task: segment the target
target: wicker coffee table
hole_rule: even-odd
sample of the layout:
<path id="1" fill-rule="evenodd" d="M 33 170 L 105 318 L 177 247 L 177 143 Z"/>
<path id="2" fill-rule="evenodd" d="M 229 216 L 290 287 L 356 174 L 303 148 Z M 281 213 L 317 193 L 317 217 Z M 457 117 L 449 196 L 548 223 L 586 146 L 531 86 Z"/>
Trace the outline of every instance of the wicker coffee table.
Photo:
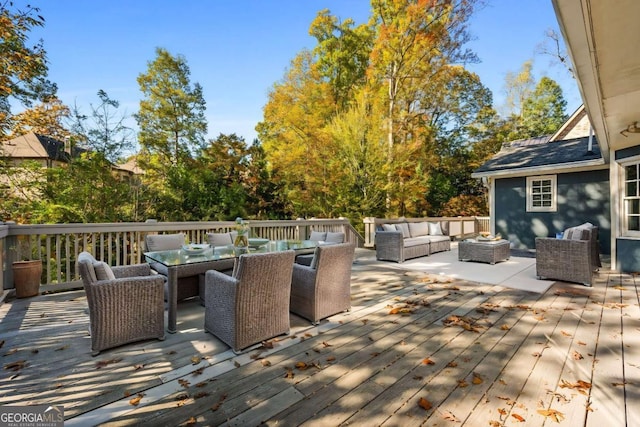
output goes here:
<path id="1" fill-rule="evenodd" d="M 461 241 L 458 246 L 458 259 L 461 260 L 483 262 L 493 264 L 500 261 L 507 260 L 510 258 L 510 241 L 502 239 L 501 240 L 491 241 Z"/>

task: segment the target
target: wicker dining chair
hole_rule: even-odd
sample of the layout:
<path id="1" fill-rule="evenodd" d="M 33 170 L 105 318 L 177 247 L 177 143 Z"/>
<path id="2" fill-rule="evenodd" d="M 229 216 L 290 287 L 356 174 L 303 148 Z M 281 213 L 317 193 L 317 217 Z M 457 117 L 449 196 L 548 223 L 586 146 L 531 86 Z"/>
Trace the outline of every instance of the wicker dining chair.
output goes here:
<path id="1" fill-rule="evenodd" d="M 164 278 L 156 274 L 152 274 L 148 263 L 116 267 L 109 267 L 106 263 L 98 261 L 88 252 L 81 252 L 77 259 L 78 268 L 85 290 L 89 309 L 91 344 L 92 355 L 96 356 L 103 350 L 138 341 L 157 338 L 163 340 L 165 336 L 164 327 Z"/>
<path id="2" fill-rule="evenodd" d="M 317 247 L 310 266 L 294 264 L 291 291 L 291 299 L 290 310 L 316 324 L 322 319 L 337 313 L 349 310 L 351 306 L 351 296 L 350 289 L 352 264 L 354 259 L 355 245 L 348 243 L 344 243 Z"/>
<path id="3" fill-rule="evenodd" d="M 253 346 L 276 336 L 290 333 L 289 310 L 292 271 L 295 255 L 293 250 L 280 252 L 244 254 L 239 257 L 232 276 L 213 270 L 207 271 L 205 277 L 205 331 L 216 336 L 231 347 L 234 352 L 239 353 Z"/>

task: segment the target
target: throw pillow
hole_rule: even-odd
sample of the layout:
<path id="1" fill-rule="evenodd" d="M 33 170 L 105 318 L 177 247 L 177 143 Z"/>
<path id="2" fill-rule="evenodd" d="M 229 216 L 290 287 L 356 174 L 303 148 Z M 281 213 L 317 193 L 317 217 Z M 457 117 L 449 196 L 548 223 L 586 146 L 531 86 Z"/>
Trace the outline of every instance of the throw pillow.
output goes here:
<path id="1" fill-rule="evenodd" d="M 225 246 L 233 244 L 231 233 L 207 233 L 207 239 L 210 245 L 214 247 L 217 246 Z"/>
<path id="2" fill-rule="evenodd" d="M 439 222 L 430 222 L 428 223 L 429 233 L 430 235 L 434 235 L 441 236 L 444 234 L 442 230 L 441 225 Z"/>
<path id="3" fill-rule="evenodd" d="M 430 228 L 429 223 L 425 222 L 409 222 L 408 225 L 411 237 L 415 237 L 424 236 L 430 234 Z"/>
<path id="4" fill-rule="evenodd" d="M 109 265 L 104 262 L 100 261 L 96 261 L 93 265 L 97 281 L 108 280 L 115 280 L 115 276 L 112 270 Z"/>
<path id="5" fill-rule="evenodd" d="M 397 230 L 402 232 L 403 236 L 403 238 L 407 238 L 411 237 L 410 230 L 409 232 L 409 227 L 407 223 L 397 223 L 399 224 L 395 224 Z"/>
<path id="6" fill-rule="evenodd" d="M 312 231 L 310 236 L 309 239 L 309 240 L 318 241 L 325 241 L 326 239 L 327 234 L 326 232 Z"/>
<path id="7" fill-rule="evenodd" d="M 326 235 L 325 241 L 331 243 L 342 243 L 344 242 L 345 234 L 342 232 L 327 232 Z"/>
<path id="8" fill-rule="evenodd" d="M 383 231 L 398 231 L 395 226 L 394 224 L 382 224 L 382 227 Z"/>

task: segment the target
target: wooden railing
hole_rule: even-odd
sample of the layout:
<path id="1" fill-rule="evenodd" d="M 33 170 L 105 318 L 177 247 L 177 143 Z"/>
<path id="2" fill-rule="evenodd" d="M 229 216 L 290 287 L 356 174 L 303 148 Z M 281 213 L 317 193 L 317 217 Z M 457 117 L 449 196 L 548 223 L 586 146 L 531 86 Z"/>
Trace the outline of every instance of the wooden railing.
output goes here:
<path id="1" fill-rule="evenodd" d="M 427 217 L 425 218 L 407 218 L 404 220 L 413 222 L 424 221 L 444 221 L 448 222 L 450 236 L 460 239 L 469 236 L 475 235 L 481 232 L 490 232 L 490 224 L 489 217 Z M 397 218 L 393 219 L 368 217 L 363 220 L 365 228 L 364 231 L 365 247 L 371 248 L 375 246 L 375 234 L 376 226 L 386 223 L 400 222 L 401 220 Z"/>
<path id="2" fill-rule="evenodd" d="M 135 264 L 144 261 L 144 239 L 147 234 L 181 232 L 186 234 L 190 242 L 206 242 L 206 232 L 224 232 L 232 230 L 234 226 L 234 221 L 198 222 L 158 222 L 151 220 L 144 223 L 63 224 L 43 225 L 18 225 L 10 222 L 0 225 L 0 263 L 2 274 L 0 278 L 1 289 L 13 289 L 13 276 L 11 266 L 14 261 L 39 259 L 43 262 L 42 285 L 51 285 L 54 289 L 70 283 L 76 283 L 79 279 L 75 263 L 78 254 L 85 250 L 91 252 L 96 258 L 104 261 L 113 266 Z M 345 233 L 346 240 L 362 248 L 364 240 L 351 225 L 347 219 L 325 219 L 266 221 L 248 221 L 251 228 L 250 236 L 276 240 L 308 238 L 312 230 L 319 231 L 340 231 Z"/>

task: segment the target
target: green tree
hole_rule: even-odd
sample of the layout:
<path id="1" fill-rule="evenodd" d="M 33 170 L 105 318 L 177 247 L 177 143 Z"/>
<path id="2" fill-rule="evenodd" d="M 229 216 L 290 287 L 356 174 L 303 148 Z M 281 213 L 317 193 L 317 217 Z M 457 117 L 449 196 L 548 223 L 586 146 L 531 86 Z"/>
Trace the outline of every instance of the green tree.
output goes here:
<path id="1" fill-rule="evenodd" d="M 46 55 L 42 40 L 34 45 L 28 45 L 28 36 L 31 30 L 37 27 L 44 27 L 45 19 L 39 15 L 39 9 L 28 5 L 22 10 L 13 8 L 13 1 L 0 1 L 0 135 L 5 136 L 12 127 L 11 101 L 15 101 L 25 107 L 31 107 L 33 101 L 45 101 L 56 94 L 56 86 L 46 79 L 48 71 Z"/>
<path id="2" fill-rule="evenodd" d="M 52 97 L 42 102 L 17 114 L 12 117 L 12 127 L 9 138 L 17 137 L 25 134 L 31 131 L 35 133 L 63 141 L 71 135 L 64 123 L 71 115 L 69 108 L 65 105 L 56 97 Z"/>
<path id="3" fill-rule="evenodd" d="M 177 165 L 186 158 L 190 158 L 203 147 L 207 128 L 207 123 L 204 115 L 206 108 L 201 86 L 197 83 L 190 84 L 190 71 L 185 58 L 179 55 L 174 57 L 166 49 L 156 48 L 156 59 L 149 62 L 147 72 L 139 75 L 137 80 L 144 98 L 140 102 L 140 110 L 135 116 L 140 128 L 139 142 L 143 150 L 152 155 L 158 156 L 164 165 Z"/>
<path id="4" fill-rule="evenodd" d="M 101 154 L 108 160 L 114 163 L 120 160 L 126 151 L 132 151 L 134 147 L 134 137 L 133 130 L 124 124 L 127 118 L 126 114 L 118 112 L 119 102 L 110 98 L 104 90 L 99 90 L 97 94 L 100 103 L 96 106 L 90 104 L 91 112 L 89 116 L 83 114 L 76 104 L 72 111 L 72 118 L 71 129 L 74 135 L 74 143 L 80 143 Z"/>
<path id="5" fill-rule="evenodd" d="M 536 85 L 532 72 L 533 62 L 530 60 L 524 62 L 520 70 L 516 73 L 512 72 L 508 72 L 505 77 L 505 84 L 504 88 L 505 94 L 505 103 L 502 115 L 506 117 L 514 116 L 521 117 L 525 101 L 532 93 Z"/>
<path id="6" fill-rule="evenodd" d="M 533 137 L 547 135 L 555 133 L 566 120 L 566 104 L 561 87 L 553 80 L 547 77 L 543 77 L 537 84 L 532 94 L 524 101 L 522 113 L 522 122 L 523 134 L 527 137 Z"/>

